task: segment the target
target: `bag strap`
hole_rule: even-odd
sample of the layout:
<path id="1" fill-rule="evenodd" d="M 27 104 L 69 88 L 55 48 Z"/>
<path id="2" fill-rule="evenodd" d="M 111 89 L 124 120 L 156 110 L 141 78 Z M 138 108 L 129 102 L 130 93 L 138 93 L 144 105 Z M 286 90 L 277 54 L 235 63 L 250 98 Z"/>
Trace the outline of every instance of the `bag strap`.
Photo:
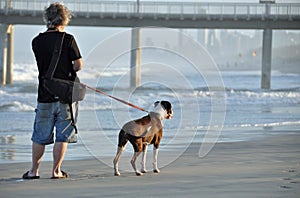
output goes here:
<path id="1" fill-rule="evenodd" d="M 62 49 L 64 39 L 65 35 L 65 32 L 63 32 L 61 40 L 60 39 L 56 39 L 56 41 L 54 49 L 50 63 L 46 74 L 45 77 L 49 79 L 52 79 L 54 75 L 56 69 L 59 61 Z"/>
<path id="2" fill-rule="evenodd" d="M 73 110 L 72 105 L 73 104 L 69 103 L 70 112 L 71 116 L 71 124 L 74 128 L 75 132 L 76 135 L 78 132 L 77 127 L 74 119 Z"/>

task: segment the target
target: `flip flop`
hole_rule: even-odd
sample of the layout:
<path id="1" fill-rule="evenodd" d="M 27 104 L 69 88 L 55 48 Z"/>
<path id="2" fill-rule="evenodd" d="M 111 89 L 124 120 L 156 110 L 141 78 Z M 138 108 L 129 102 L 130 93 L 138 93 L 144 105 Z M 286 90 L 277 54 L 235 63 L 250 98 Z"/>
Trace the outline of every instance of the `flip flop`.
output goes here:
<path id="1" fill-rule="evenodd" d="M 31 176 L 27 175 L 29 174 L 29 171 L 27 171 L 27 172 L 23 174 L 22 178 L 25 179 L 40 179 L 40 176 Z"/>
<path id="2" fill-rule="evenodd" d="M 62 171 L 60 172 L 62 172 L 62 176 L 58 177 L 51 177 L 51 179 L 64 179 L 69 177 L 69 176 L 66 172 Z"/>

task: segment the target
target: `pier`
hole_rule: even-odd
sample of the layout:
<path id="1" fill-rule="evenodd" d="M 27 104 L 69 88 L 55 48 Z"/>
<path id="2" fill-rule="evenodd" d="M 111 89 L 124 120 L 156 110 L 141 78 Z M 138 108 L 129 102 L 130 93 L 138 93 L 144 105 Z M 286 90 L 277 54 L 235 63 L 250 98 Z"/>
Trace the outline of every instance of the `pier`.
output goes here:
<path id="1" fill-rule="evenodd" d="M 270 90 L 271 84 L 272 30 L 276 29 L 295 30 L 300 30 L 300 3 L 271 3 L 274 1 L 261 0 L 261 3 L 221 3 L 187 2 L 173 2 L 127 1 L 93 1 L 72 0 L 63 2 L 72 12 L 74 16 L 69 26 L 88 26 L 111 27 L 143 27 L 148 26 L 173 28 L 202 29 L 259 29 L 263 30 L 262 54 L 261 73 L 261 88 Z M 43 12 L 49 3 L 45 1 L 37 0 L 0 0 L 0 85 L 9 84 L 13 82 L 13 26 L 18 24 L 29 25 L 44 25 L 43 18 Z M 140 35 L 139 31 L 132 31 L 132 43 L 133 49 L 131 57 L 131 87 L 135 87 L 139 85 L 140 81 L 139 40 Z"/>

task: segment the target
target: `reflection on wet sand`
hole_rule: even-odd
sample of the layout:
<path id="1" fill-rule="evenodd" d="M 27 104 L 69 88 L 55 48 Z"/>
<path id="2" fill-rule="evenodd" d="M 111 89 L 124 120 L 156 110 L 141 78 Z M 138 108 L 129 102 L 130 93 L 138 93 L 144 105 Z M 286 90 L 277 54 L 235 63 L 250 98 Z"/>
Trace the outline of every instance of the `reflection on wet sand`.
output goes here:
<path id="1" fill-rule="evenodd" d="M 10 145 L 14 145 L 16 142 L 16 136 L 14 135 L 7 135 L 3 136 L 0 136 L 0 150 L 1 156 L 0 154 L 1 160 L 14 160 L 15 158 L 15 156 L 16 150 L 11 148 L 15 148 L 14 147 Z"/>

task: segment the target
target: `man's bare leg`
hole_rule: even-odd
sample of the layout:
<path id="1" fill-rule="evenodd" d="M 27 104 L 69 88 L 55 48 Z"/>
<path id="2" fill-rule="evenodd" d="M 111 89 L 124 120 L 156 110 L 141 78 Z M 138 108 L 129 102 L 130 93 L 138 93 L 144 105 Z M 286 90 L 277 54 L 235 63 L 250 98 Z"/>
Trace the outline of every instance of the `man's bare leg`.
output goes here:
<path id="1" fill-rule="evenodd" d="M 53 151 L 53 166 L 52 177 L 62 177 L 63 175 L 61 171 L 61 165 L 63 161 L 67 148 L 68 144 L 67 142 L 57 142 L 54 144 Z"/>
<path id="2" fill-rule="evenodd" d="M 41 162 L 41 160 L 45 150 L 45 145 L 38 144 L 33 142 L 32 145 L 32 167 L 28 174 L 28 176 L 39 176 L 39 166 Z"/>

